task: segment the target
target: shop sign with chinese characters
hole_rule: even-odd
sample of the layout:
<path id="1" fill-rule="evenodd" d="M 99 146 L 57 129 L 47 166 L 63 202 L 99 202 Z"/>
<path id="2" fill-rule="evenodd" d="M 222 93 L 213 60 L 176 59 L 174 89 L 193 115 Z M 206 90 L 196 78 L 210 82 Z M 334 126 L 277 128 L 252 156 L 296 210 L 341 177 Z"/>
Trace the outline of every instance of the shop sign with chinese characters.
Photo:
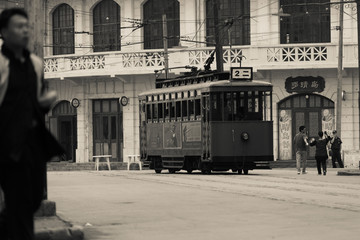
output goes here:
<path id="1" fill-rule="evenodd" d="M 324 91 L 325 87 L 325 82 L 324 78 L 319 76 L 318 77 L 306 76 L 308 77 L 303 76 L 299 76 L 294 78 L 292 77 L 287 78 L 285 82 L 285 88 L 287 92 L 292 93 L 294 92 L 299 93 L 305 93 L 320 92 Z"/>

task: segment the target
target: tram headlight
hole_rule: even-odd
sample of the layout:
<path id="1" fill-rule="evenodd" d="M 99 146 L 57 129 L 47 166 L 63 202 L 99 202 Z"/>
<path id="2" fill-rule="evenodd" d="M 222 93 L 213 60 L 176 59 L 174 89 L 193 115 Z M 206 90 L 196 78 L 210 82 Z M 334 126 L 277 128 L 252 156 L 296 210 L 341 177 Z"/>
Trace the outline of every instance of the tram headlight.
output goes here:
<path id="1" fill-rule="evenodd" d="M 242 140 L 244 141 L 248 141 L 249 139 L 249 134 L 247 132 L 243 132 L 241 135 Z"/>

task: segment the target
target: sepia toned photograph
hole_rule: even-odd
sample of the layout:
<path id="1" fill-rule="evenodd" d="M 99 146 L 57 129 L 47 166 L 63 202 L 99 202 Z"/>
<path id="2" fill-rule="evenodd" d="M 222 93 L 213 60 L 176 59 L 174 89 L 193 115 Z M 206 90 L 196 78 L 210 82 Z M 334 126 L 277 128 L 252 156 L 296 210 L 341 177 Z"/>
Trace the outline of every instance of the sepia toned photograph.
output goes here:
<path id="1" fill-rule="evenodd" d="M 0 0 L 0 240 L 220 240 L 224 238 L 258 240 L 359 240 L 360 233 L 360 0 Z"/>

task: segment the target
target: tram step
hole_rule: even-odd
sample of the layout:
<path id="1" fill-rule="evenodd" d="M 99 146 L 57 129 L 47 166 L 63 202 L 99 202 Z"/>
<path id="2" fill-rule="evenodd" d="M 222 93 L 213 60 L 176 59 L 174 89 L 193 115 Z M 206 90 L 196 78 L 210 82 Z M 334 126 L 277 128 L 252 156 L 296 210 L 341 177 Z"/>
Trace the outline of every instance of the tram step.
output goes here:
<path id="1" fill-rule="evenodd" d="M 255 163 L 255 169 L 271 169 L 270 164 L 268 161 L 258 161 L 253 163 Z"/>
<path id="2" fill-rule="evenodd" d="M 184 162 L 182 161 L 164 161 L 163 159 L 162 164 L 164 168 L 182 168 L 184 164 Z"/>

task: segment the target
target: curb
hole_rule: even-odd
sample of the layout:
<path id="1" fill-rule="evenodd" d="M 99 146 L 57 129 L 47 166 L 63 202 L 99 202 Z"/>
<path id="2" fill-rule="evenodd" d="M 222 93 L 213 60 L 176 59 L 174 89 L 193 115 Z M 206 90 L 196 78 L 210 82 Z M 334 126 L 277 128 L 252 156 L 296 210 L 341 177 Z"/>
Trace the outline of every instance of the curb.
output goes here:
<path id="1" fill-rule="evenodd" d="M 342 170 L 337 172 L 337 175 L 344 176 L 360 176 L 360 170 L 354 169 L 350 169 L 352 170 Z"/>
<path id="2" fill-rule="evenodd" d="M 38 210 L 34 215 L 36 217 L 46 217 L 55 216 L 56 214 L 56 203 L 54 201 L 44 200 L 43 200 Z"/>
<path id="3" fill-rule="evenodd" d="M 79 226 L 75 226 L 57 216 L 53 216 L 51 217 L 37 217 L 33 220 L 35 220 L 35 240 L 83 240 L 84 238 L 83 228 Z"/>
<path id="4" fill-rule="evenodd" d="M 72 226 L 74 227 L 64 228 L 57 228 L 37 231 L 35 234 L 35 239 L 38 240 L 83 240 L 84 238 L 83 228 L 78 226 Z"/>

